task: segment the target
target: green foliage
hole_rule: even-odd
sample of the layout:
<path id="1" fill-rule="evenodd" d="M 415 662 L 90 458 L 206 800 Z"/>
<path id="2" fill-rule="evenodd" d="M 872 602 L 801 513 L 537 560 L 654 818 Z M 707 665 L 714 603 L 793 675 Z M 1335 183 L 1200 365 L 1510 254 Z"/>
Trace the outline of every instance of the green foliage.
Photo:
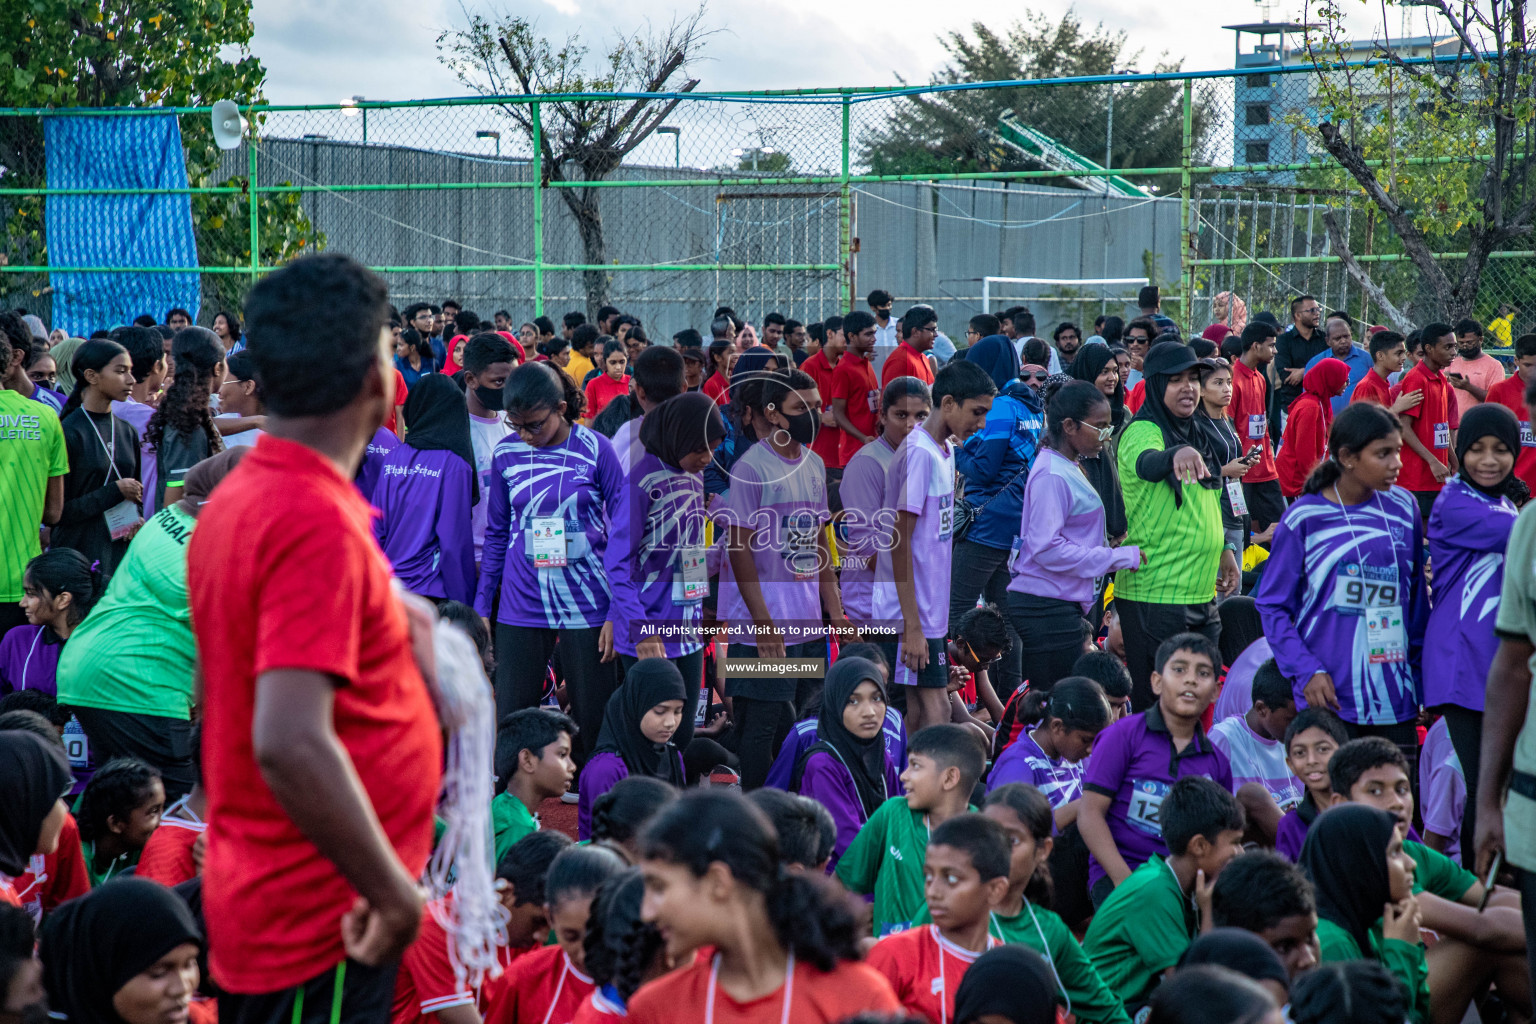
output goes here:
<path id="1" fill-rule="evenodd" d="M 766 174 L 788 174 L 792 169 L 792 158 L 787 152 L 776 150 L 766 150 L 753 147 L 741 153 L 737 161 L 735 170 Z"/>
<path id="2" fill-rule="evenodd" d="M 999 116 L 1006 113 L 1098 163 L 1103 163 L 1112 89 L 1114 109 L 1111 163 L 1115 168 L 1170 167 L 1180 164 L 1183 131 L 1181 85 L 1175 81 L 1131 84 L 1004 88 L 937 93 L 903 99 L 884 124 L 861 140 L 860 160 L 876 174 L 957 173 L 1035 169 L 989 138 Z M 1071 10 L 1057 24 L 1034 12 L 1001 34 L 977 21 L 968 34 L 953 31 L 939 39 L 952 60 L 931 80 L 933 85 L 1104 75 L 1134 67 L 1141 53 L 1126 53 L 1126 33 L 1109 33 L 1101 24 L 1088 29 Z M 1198 103 L 1194 114 L 1197 140 L 1209 119 Z M 1178 71 L 1179 64 L 1162 61 L 1153 70 Z"/>

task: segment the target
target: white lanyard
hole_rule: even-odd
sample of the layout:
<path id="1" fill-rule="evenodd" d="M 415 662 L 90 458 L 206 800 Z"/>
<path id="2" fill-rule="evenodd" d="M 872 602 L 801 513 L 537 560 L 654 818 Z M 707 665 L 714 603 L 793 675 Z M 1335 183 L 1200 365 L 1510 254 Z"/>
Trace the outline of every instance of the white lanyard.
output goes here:
<path id="1" fill-rule="evenodd" d="M 794 951 L 790 950 L 787 957 L 782 1011 L 780 1024 L 789 1024 L 794 980 L 795 958 Z M 718 952 L 713 959 L 707 990 L 704 1024 L 713 1024 L 718 971 L 721 957 Z M 547 1017 L 544 1024 L 548 1024 Z"/>
<path id="2" fill-rule="evenodd" d="M 1352 520 L 1336 484 L 1334 489 L 1339 508 L 1349 531 L 1352 545 L 1358 564 L 1365 565 L 1365 558 L 1361 554 L 1358 547 L 1358 540 Z M 1392 565 L 1395 570 L 1398 566 L 1395 538 L 1388 531 L 1388 538 L 1392 553 Z M 1367 505 L 1376 498 L 1373 491 L 1372 498 L 1368 500 Z"/>
<path id="3" fill-rule="evenodd" d="M 1070 995 L 1061 979 L 1054 962 L 1048 941 L 1040 925 L 1029 900 L 1025 897 L 1022 902 L 1031 917 L 1031 921 L 1041 941 L 1041 951 L 1066 1002 L 1066 1013 L 1071 1014 L 1072 1008 Z M 990 916 L 992 925 L 997 933 L 996 938 L 1002 940 L 1006 939 L 996 913 L 992 912 Z"/>
<path id="4" fill-rule="evenodd" d="M 110 446 L 102 437 L 93 419 L 87 413 L 87 418 L 90 423 L 92 430 L 103 450 L 108 455 L 109 465 L 108 481 L 114 476 L 121 480 L 121 475 L 115 464 L 115 415 L 109 412 L 109 431 L 113 437 Z"/>
<path id="5" fill-rule="evenodd" d="M 201 818 L 189 807 L 190 793 L 188 793 L 164 810 L 162 817 L 170 817 L 179 813 L 185 816 L 188 821 L 197 824 L 205 824 Z"/>
<path id="6" fill-rule="evenodd" d="M 42 634 L 43 630 L 41 627 L 35 635 L 24 662 L 18 689 L 27 689 L 27 677 L 31 659 Z"/>
<path id="7" fill-rule="evenodd" d="M 936 925 L 929 925 L 929 933 L 938 947 L 940 972 L 940 1007 L 941 1013 L 940 1024 L 948 1024 L 947 1012 L 948 1008 L 948 993 L 945 963 L 945 944 L 940 936 Z M 989 950 L 998 944 L 989 933 L 987 937 L 986 949 Z"/>

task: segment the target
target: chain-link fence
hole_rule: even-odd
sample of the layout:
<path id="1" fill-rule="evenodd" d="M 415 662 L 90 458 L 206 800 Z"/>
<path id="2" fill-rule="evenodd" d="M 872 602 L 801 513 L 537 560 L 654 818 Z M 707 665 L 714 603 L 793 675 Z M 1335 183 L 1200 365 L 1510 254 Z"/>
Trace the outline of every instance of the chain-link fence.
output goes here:
<path id="1" fill-rule="evenodd" d="M 349 252 L 386 275 L 396 305 L 454 297 L 485 319 L 503 309 L 517 322 L 612 303 L 640 317 L 654 340 L 707 323 L 715 307 L 727 304 L 754 322 L 771 310 L 808 323 L 849 307 L 872 288 L 937 306 L 945 332 L 962 338 L 967 317 L 982 310 L 984 277 L 1026 278 L 1039 283 L 991 287 L 992 308 L 1028 304 L 1042 322 L 1135 312 L 1135 285 L 1092 282 L 1146 280 L 1161 287 L 1164 311 L 1195 331 L 1212 321 L 1215 297 L 1228 292 L 1285 320 L 1288 299 L 1305 291 L 1368 322 L 1383 318 L 1338 261 L 1323 220 L 1329 213 L 1393 303 L 1433 317 L 1402 246 L 1354 184 L 1322 151 L 1314 127 L 1328 80 L 1307 68 L 1278 66 L 1234 71 L 997 83 L 955 87 L 660 96 L 558 96 L 244 109 L 249 127 L 234 150 L 218 150 L 206 107 L 155 111 L 0 110 L 0 216 L 8 230 L 0 300 L 48 315 L 55 299 L 95 273 L 198 274 L 199 323 L 234 308 L 259 274 L 305 251 Z M 132 118 L 152 113 L 176 115 L 186 160 L 186 187 L 59 188 L 44 139 L 49 118 Z M 124 198 L 188 197 L 196 259 L 173 266 L 149 266 L 137 255 L 133 203 L 113 213 L 125 240 L 111 266 L 74 264 L 53 254 L 51 204 L 80 195 Z M 1505 252 L 1490 261 L 1473 311 L 1486 320 L 1524 299 L 1536 263 L 1528 252 Z M 599 151 L 584 127 L 612 104 L 664 113 L 654 130 Z M 1401 166 L 1467 174 L 1442 148 L 1421 159 L 1404 147 Z M 1444 232 L 1447 266 L 1457 264 L 1455 226 Z M 1518 309 L 1509 316 L 1516 335 L 1529 328 Z M 1371 115 L 1391 121 L 1395 100 Z"/>

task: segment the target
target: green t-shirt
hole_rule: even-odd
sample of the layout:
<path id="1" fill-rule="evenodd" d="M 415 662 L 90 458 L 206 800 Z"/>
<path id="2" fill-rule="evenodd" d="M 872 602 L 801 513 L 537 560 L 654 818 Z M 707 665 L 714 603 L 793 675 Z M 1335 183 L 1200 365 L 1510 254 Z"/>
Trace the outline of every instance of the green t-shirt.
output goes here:
<path id="1" fill-rule="evenodd" d="M 1128 1005 L 1145 1004 L 1164 971 L 1177 964 L 1197 932 L 1197 920 L 1194 907 L 1165 858 L 1154 855 L 1114 889 L 1093 918 L 1082 946 L 1106 985 Z"/>
<path id="2" fill-rule="evenodd" d="M 516 797 L 505 791 L 493 798 L 491 805 L 492 825 L 494 840 L 494 859 L 493 872 L 514 844 L 523 837 L 538 830 L 539 824 L 533 813 Z"/>
<path id="3" fill-rule="evenodd" d="M 1169 482 L 1146 482 L 1136 473 L 1136 461 L 1143 452 L 1165 450 L 1161 429 L 1149 421 L 1135 421 L 1126 429 L 1118 443 L 1118 465 L 1129 530 L 1124 544 L 1139 546 L 1147 563 L 1135 572 L 1116 574 L 1115 596 L 1135 601 L 1162 604 L 1201 604 L 1213 601 L 1224 537 L 1219 498 L 1220 490 L 1194 483 L 1182 487 L 1183 503 L 1176 506 L 1174 491 Z"/>
<path id="4" fill-rule="evenodd" d="M 1405 841 L 1402 846 L 1415 862 L 1416 871 L 1413 889 L 1415 894 L 1425 892 L 1452 902 L 1459 902 L 1478 880 L 1475 874 L 1467 870 L 1446 855 L 1417 842 Z"/>
<path id="5" fill-rule="evenodd" d="M 834 874 L 851 892 L 874 895 L 874 933 L 877 938 L 908 928 L 926 908 L 924 868 L 929 832 L 926 813 L 911 810 L 903 796 L 889 798 L 868 819 L 839 860 Z"/>
<path id="6" fill-rule="evenodd" d="M 1511 534 L 1506 550 L 1501 598 L 1496 617 L 1495 631 L 1501 636 L 1536 643 L 1536 503 L 1532 503 L 1520 516 Z M 1504 810 L 1506 853 L 1509 863 L 1526 870 L 1536 871 L 1536 801 L 1521 795 L 1512 786 L 1508 791 Z M 1514 770 L 1536 776 L 1536 654 L 1529 661 L 1532 680 L 1525 720 L 1517 739 L 1513 760 Z"/>
<path id="7" fill-rule="evenodd" d="M 186 548 L 196 521 L 174 504 L 156 513 L 136 534 L 101 599 L 71 636 L 61 655 L 57 673 L 59 702 L 63 704 L 188 720 L 190 716 L 196 669 L 196 650 L 188 605 Z"/>
<path id="8" fill-rule="evenodd" d="M 12 391 L 0 388 L 0 603 L 14 604 L 23 597 L 23 573 L 28 562 L 41 553 L 39 531 L 45 504 L 48 479 L 68 474 L 67 451 L 58 418 L 51 407 Z"/>
<path id="9" fill-rule="evenodd" d="M 93 841 L 82 841 L 81 850 L 91 887 L 95 889 L 114 878 L 122 876 L 131 868 L 137 867 L 143 849 L 123 853 L 111 862 L 98 870 Z"/>
<path id="10" fill-rule="evenodd" d="M 1417 943 L 1411 944 L 1396 940 L 1382 940 L 1379 919 L 1367 935 L 1372 948 L 1368 956 L 1377 960 L 1401 982 L 1410 998 L 1409 1021 L 1413 1024 L 1425 1024 L 1429 1020 L 1430 1004 L 1427 966 L 1424 947 Z M 1355 940 L 1347 931 L 1328 919 L 1319 919 L 1316 932 L 1320 945 L 1322 963 L 1366 959 Z"/>

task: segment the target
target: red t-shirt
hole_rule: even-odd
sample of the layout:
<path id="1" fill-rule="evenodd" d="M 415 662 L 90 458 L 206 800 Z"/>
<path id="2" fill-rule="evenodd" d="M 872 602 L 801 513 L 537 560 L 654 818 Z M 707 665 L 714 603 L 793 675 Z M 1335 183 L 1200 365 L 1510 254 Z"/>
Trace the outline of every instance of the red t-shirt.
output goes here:
<path id="1" fill-rule="evenodd" d="M 76 821 L 72 814 L 67 814 L 55 852 L 47 855 L 31 855 L 28 870 L 13 880 L 14 891 L 21 905 L 32 915 L 34 921 L 40 921 L 43 914 L 70 900 L 86 894 L 91 888 Z"/>
<path id="2" fill-rule="evenodd" d="M 403 376 L 399 370 L 395 368 L 395 384 L 394 403 L 384 424 L 385 428 L 398 434 L 398 412 L 405 403 L 408 390 Z"/>
<path id="3" fill-rule="evenodd" d="M 1525 381 L 1517 374 L 1493 385 L 1488 391 L 1487 401 L 1503 405 L 1513 412 L 1520 424 L 1521 446 L 1515 468 L 1515 475 L 1536 492 L 1536 439 L 1533 435 L 1529 412 L 1524 402 Z"/>
<path id="4" fill-rule="evenodd" d="M 171 887 L 193 878 L 197 874 L 193 851 L 196 840 L 206 829 L 206 824 L 164 817 L 143 850 L 135 872 L 138 877 L 147 878 Z"/>
<path id="5" fill-rule="evenodd" d="M 1303 392 L 1288 409 L 1280 452 L 1276 459 L 1277 474 L 1282 494 L 1289 499 L 1299 496 L 1308 477 L 1327 454 L 1327 428 L 1320 399 L 1309 392 Z"/>
<path id="6" fill-rule="evenodd" d="M 717 371 L 709 377 L 703 384 L 701 388 L 702 392 L 715 400 L 718 405 L 727 405 L 729 400 L 728 379 Z"/>
<path id="7" fill-rule="evenodd" d="M 893 380 L 905 376 L 916 377 L 931 387 L 934 381 L 934 373 L 924 353 L 918 351 L 904 340 L 888 356 L 881 371 L 880 382 L 882 388 Z"/>
<path id="8" fill-rule="evenodd" d="M 631 378 L 627 375 L 620 381 L 615 381 L 606 373 L 601 373 L 586 384 L 585 391 L 586 407 L 582 415 L 589 420 L 595 419 L 612 400 L 629 392 Z"/>
<path id="9" fill-rule="evenodd" d="M 1249 368 L 1239 360 L 1233 364 L 1233 392 L 1229 410 L 1233 427 L 1241 440 L 1243 453 L 1247 454 L 1254 446 L 1262 446 L 1263 453 L 1258 462 L 1242 479 L 1246 483 L 1260 483 L 1277 479 L 1277 472 L 1268 432 L 1267 411 L 1268 381 L 1263 371 Z"/>
<path id="10" fill-rule="evenodd" d="M 1138 412 L 1145 399 L 1145 377 L 1136 383 L 1127 393 L 1125 401 L 1125 406 L 1133 415 Z"/>
<path id="11" fill-rule="evenodd" d="M 830 1024 L 861 1013 L 896 1013 L 903 1009 L 885 977 L 867 963 L 843 962 L 827 973 L 801 962 L 794 966 L 792 992 L 784 988 L 742 1004 L 717 986 L 713 1006 L 709 1007 L 708 990 L 714 960 L 699 961 L 669 973 L 641 987 L 628 1003 L 628 1017 L 632 1024 L 678 1024 L 682 1022 L 703 1022 L 712 1008 L 713 1024 L 777 1024 L 784 1016 L 784 1001 L 787 994 L 791 1002 L 788 1018 L 794 1024 Z"/>
<path id="12" fill-rule="evenodd" d="M 209 834 L 203 875 L 212 976 L 228 992 L 256 994 L 278 991 L 314 977 L 344 958 L 340 921 L 356 899 L 353 889 L 294 824 L 273 796 L 255 759 L 252 734 L 257 677 L 278 668 L 317 672 L 334 679 L 333 725 L 391 845 L 411 878 L 421 874 L 430 852 L 442 753 L 438 721 L 428 690 L 413 658 L 405 610 L 371 529 L 371 508 L 335 464 L 308 446 L 267 435 L 220 485 L 218 496 L 205 505 L 188 551 L 188 590 L 194 627 L 203 657 L 203 775 L 208 794 Z"/>
<path id="13" fill-rule="evenodd" d="M 478 995 L 467 983 L 459 984 L 449 955 L 448 936 L 429 908 L 424 914 L 417 937 L 402 956 L 397 974 L 391 1014 L 391 1024 L 432 1024 L 432 1016 L 441 1010 L 463 1005 L 476 1005 L 483 1011 L 488 990 L 500 984 L 502 979 L 486 979 Z M 502 978 L 515 960 L 528 950 L 502 947 L 498 952 L 503 971 Z"/>
<path id="14" fill-rule="evenodd" d="M 822 458 L 824 465 L 829 468 L 843 468 L 846 464 L 841 455 L 842 440 L 844 433 L 840 428 L 823 423 L 819 426 L 817 435 L 812 445 L 812 451 Z M 800 367 L 816 384 L 825 408 L 830 409 L 832 398 L 832 383 L 835 367 L 828 363 L 823 351 L 818 351 L 803 362 Z"/>
<path id="15" fill-rule="evenodd" d="M 850 352 L 845 354 L 833 371 L 830 400 L 840 398 L 846 400 L 846 417 L 865 436 L 872 438 L 877 435 L 878 413 L 882 389 L 875 375 L 871 362 Z M 846 431 L 840 431 L 841 439 L 839 462 L 844 466 L 865 443 Z"/>
<path id="16" fill-rule="evenodd" d="M 601 990 L 595 990 L 579 1007 L 573 1019 L 573 1024 L 616 1024 L 627 1020 L 627 1010 L 611 1002 L 604 996 Z"/>
<path id="17" fill-rule="evenodd" d="M 550 945 L 521 956 L 506 973 L 501 990 L 486 1009 L 484 1017 L 485 1024 L 572 1024 L 578 1008 L 595 989 L 591 977 L 577 971 L 559 945 Z"/>
<path id="18" fill-rule="evenodd" d="M 1401 414 L 1411 419 L 1414 433 L 1424 447 L 1439 459 L 1442 464 L 1447 464 L 1450 447 L 1450 432 L 1459 426 L 1459 413 L 1448 382 L 1441 371 L 1429 369 L 1427 362 L 1421 361 L 1403 375 L 1397 390 L 1398 394 L 1423 391 L 1423 402 Z M 1424 459 L 1405 445 L 1401 455 L 1403 465 L 1398 480 L 1399 485 L 1411 491 L 1440 491 L 1444 485 L 1435 478 Z"/>
<path id="19" fill-rule="evenodd" d="M 929 924 L 893 934 L 881 939 L 868 953 L 867 964 L 885 976 L 906 1011 L 934 1022 L 952 1020 L 955 1012 L 955 995 L 966 970 L 981 954 L 966 950 L 943 938 L 936 925 Z M 988 948 L 998 944 L 989 935 Z"/>
<path id="20" fill-rule="evenodd" d="M 1351 394 L 1349 403 L 1362 402 L 1370 402 L 1390 408 L 1393 401 L 1391 388 L 1385 379 L 1373 369 L 1364 376 Z"/>

